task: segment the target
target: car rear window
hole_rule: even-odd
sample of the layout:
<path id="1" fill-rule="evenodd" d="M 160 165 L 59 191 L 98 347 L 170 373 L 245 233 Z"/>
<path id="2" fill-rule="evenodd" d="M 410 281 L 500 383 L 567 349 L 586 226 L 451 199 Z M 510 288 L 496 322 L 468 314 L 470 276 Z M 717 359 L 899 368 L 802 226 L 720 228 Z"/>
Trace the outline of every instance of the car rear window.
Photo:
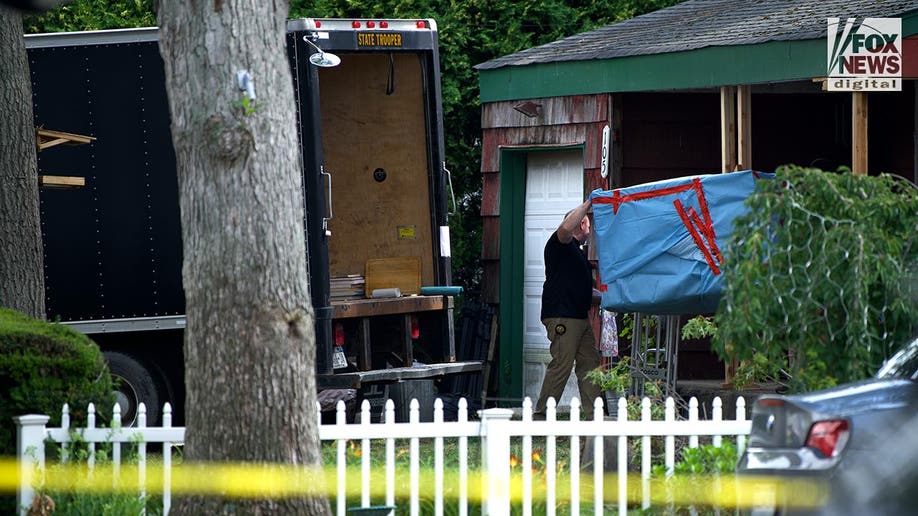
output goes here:
<path id="1" fill-rule="evenodd" d="M 911 341 L 889 359 L 880 369 L 877 374 L 877 378 L 903 378 L 915 380 L 918 379 L 918 338 Z"/>

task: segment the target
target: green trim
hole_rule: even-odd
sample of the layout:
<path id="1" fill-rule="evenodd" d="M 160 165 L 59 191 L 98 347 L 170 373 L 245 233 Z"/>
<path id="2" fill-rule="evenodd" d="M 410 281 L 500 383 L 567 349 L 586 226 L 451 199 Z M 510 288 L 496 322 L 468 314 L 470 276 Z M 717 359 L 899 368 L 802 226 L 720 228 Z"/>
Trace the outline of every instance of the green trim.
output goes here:
<path id="1" fill-rule="evenodd" d="M 826 50 L 823 39 L 793 42 L 773 42 L 756 45 L 725 47 L 712 47 L 684 52 L 627 57 L 596 61 L 574 61 L 545 63 L 526 66 L 512 66 L 480 71 L 481 103 L 520 99 L 631 91 L 644 91 L 715 87 L 719 86 L 809 79 L 825 75 Z"/>
<path id="2" fill-rule="evenodd" d="M 500 302 L 499 313 L 500 343 L 500 363 L 498 367 L 498 391 L 501 398 L 522 398 L 522 347 L 523 311 L 522 300 L 523 284 L 524 222 L 526 153 L 525 149 L 500 149 Z"/>
<path id="3" fill-rule="evenodd" d="M 504 101 L 521 99 L 633 91 L 646 91 L 717 87 L 725 85 L 735 85 L 805 80 L 826 76 L 826 39 L 822 38 L 813 40 L 770 42 L 750 45 L 710 47 L 682 52 L 624 57 L 601 60 L 579 61 L 558 61 L 522 66 L 508 66 L 500 68 L 480 70 L 480 91 L 481 103 Z M 903 36 L 908 37 L 918 32 L 918 12 L 902 17 Z"/>
<path id="4" fill-rule="evenodd" d="M 550 146 L 504 147 L 500 149 L 499 163 L 500 185 L 500 261 L 499 328 L 500 362 L 498 366 L 498 396 L 504 399 L 521 399 L 523 394 L 522 372 L 523 368 L 523 327 L 524 323 L 523 282 L 525 243 L 524 239 L 527 156 L 530 152 L 559 151 L 576 149 L 585 150 L 585 144 Z"/>

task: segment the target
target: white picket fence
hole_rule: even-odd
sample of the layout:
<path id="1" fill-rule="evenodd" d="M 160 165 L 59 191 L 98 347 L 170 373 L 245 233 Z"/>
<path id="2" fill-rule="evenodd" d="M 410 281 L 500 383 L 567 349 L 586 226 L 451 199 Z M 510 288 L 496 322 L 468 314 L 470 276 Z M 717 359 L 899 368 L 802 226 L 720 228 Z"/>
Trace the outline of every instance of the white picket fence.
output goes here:
<path id="1" fill-rule="evenodd" d="M 599 516 L 612 500 L 604 495 L 605 472 L 617 473 L 617 506 L 619 514 L 627 514 L 629 439 L 640 439 L 642 508 L 650 507 L 652 437 L 664 438 L 664 464 L 668 475 L 674 471 L 676 437 L 687 437 L 689 447 L 698 447 L 700 437 L 719 447 L 724 436 L 736 436 L 738 451 L 743 449 L 752 424 L 746 418 L 745 399 L 739 396 L 736 402 L 736 419 L 723 420 L 721 398 L 713 399 L 711 420 L 699 420 L 697 399 L 690 399 L 687 419 L 677 419 L 674 400 L 666 399 L 664 420 L 651 420 L 651 401 L 643 399 L 640 420 L 628 420 L 626 399 L 619 399 L 616 420 L 605 420 L 601 400 L 596 400 L 594 420 L 579 420 L 579 400 L 571 400 L 570 420 L 556 420 L 554 401 L 550 401 L 546 421 L 532 421 L 532 402 L 525 398 L 520 419 L 511 419 L 515 411 L 499 407 L 478 411 L 479 421 L 470 420 L 465 398 L 459 401 L 457 421 L 444 421 L 443 401 L 436 399 L 433 422 L 420 422 L 418 401 L 411 401 L 408 422 L 396 423 L 393 401 L 387 400 L 380 423 L 371 423 L 370 402 L 363 401 L 360 423 L 347 423 L 344 402 L 338 402 L 335 424 L 319 425 L 319 436 L 322 441 L 336 441 L 337 482 L 333 502 L 337 515 L 344 516 L 347 511 L 347 443 L 360 441 L 360 507 L 396 505 L 396 486 L 409 484 L 408 508 L 412 516 L 421 514 L 420 440 L 432 440 L 434 449 L 433 486 L 424 484 L 426 499 L 433 499 L 434 513 L 441 516 L 448 501 L 455 504 L 459 516 L 468 515 L 470 488 L 481 488 L 482 514 L 507 516 L 511 508 L 511 476 L 522 483 L 522 514 L 531 516 L 534 495 L 544 495 L 547 514 L 554 515 L 559 477 L 556 466 L 559 439 L 569 444 L 570 514 L 580 514 L 580 468 L 582 439 L 592 438 L 593 508 Z M 16 498 L 23 515 L 34 499 L 33 473 L 45 468 L 45 441 L 61 443 L 63 460 L 68 459 L 68 445 L 76 434 L 88 447 L 88 466 L 93 467 L 95 443 L 112 443 L 112 462 L 116 479 L 121 462 L 121 446 L 137 446 L 139 486 L 146 485 L 147 445 L 162 442 L 163 512 L 168 515 L 171 505 L 172 446 L 184 443 L 184 428 L 171 426 L 171 406 L 165 404 L 162 427 L 145 427 L 146 413 L 141 404 L 136 427 L 119 428 L 120 410 L 116 404 L 112 428 L 96 428 L 94 408 L 90 403 L 86 428 L 71 428 L 68 406 L 64 405 L 61 428 L 47 428 L 48 415 L 27 415 L 16 418 L 18 453 L 22 481 Z M 383 446 L 385 458 L 385 500 L 370 500 L 371 458 L 373 446 Z M 545 439 L 544 493 L 533 493 L 533 437 Z M 450 484 L 450 497 L 444 495 L 445 440 L 457 440 L 457 484 Z M 409 439 L 409 479 L 396 477 L 395 442 L 400 439 Z M 480 439 L 481 465 L 471 469 L 468 462 L 468 438 Z M 603 464 L 605 438 L 617 438 L 617 465 Z M 511 474 L 513 460 L 521 461 L 521 472 Z M 480 479 L 481 486 L 470 485 L 470 478 Z M 519 451 L 520 458 L 511 457 L 514 447 Z"/>

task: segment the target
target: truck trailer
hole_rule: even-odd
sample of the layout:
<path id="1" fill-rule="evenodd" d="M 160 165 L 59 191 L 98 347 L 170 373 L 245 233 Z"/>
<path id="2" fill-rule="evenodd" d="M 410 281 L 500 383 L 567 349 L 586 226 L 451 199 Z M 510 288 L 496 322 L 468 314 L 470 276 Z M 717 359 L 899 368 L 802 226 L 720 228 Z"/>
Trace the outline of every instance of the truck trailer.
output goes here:
<path id="1" fill-rule="evenodd" d="M 451 185 L 445 158 L 436 21 L 429 19 L 294 19 L 287 22 L 287 50 L 294 87 L 302 161 L 304 221 L 311 297 L 316 317 L 317 382 L 319 389 L 356 389 L 358 401 L 371 387 L 417 381 L 415 385 L 433 386 L 433 378 L 480 371 L 481 362 L 456 360 L 453 313 L 456 288 L 451 286 L 447 192 Z M 156 424 L 162 405 L 169 400 L 182 420 L 184 394 L 182 349 L 185 308 L 181 278 L 182 248 L 177 175 L 157 28 L 26 35 L 37 133 L 41 220 L 44 254 L 47 317 L 87 334 L 100 346 L 119 385 L 117 395 L 126 422 L 134 419 L 139 402 L 147 404 L 149 424 Z M 238 77 L 238 87 L 246 89 L 244 77 Z"/>

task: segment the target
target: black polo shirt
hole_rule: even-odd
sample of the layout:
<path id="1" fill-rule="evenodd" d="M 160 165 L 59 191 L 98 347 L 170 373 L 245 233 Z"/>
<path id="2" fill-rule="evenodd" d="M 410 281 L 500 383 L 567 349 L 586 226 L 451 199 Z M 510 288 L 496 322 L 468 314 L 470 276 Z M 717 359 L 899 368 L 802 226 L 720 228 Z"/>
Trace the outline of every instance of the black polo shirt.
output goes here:
<path id="1" fill-rule="evenodd" d="M 546 279 L 543 285 L 541 318 L 562 317 L 581 319 L 588 318 L 592 297 L 592 280 L 591 267 L 576 238 L 572 238 L 566 245 L 560 242 L 555 231 L 548 240 L 544 249 L 544 258 Z"/>

